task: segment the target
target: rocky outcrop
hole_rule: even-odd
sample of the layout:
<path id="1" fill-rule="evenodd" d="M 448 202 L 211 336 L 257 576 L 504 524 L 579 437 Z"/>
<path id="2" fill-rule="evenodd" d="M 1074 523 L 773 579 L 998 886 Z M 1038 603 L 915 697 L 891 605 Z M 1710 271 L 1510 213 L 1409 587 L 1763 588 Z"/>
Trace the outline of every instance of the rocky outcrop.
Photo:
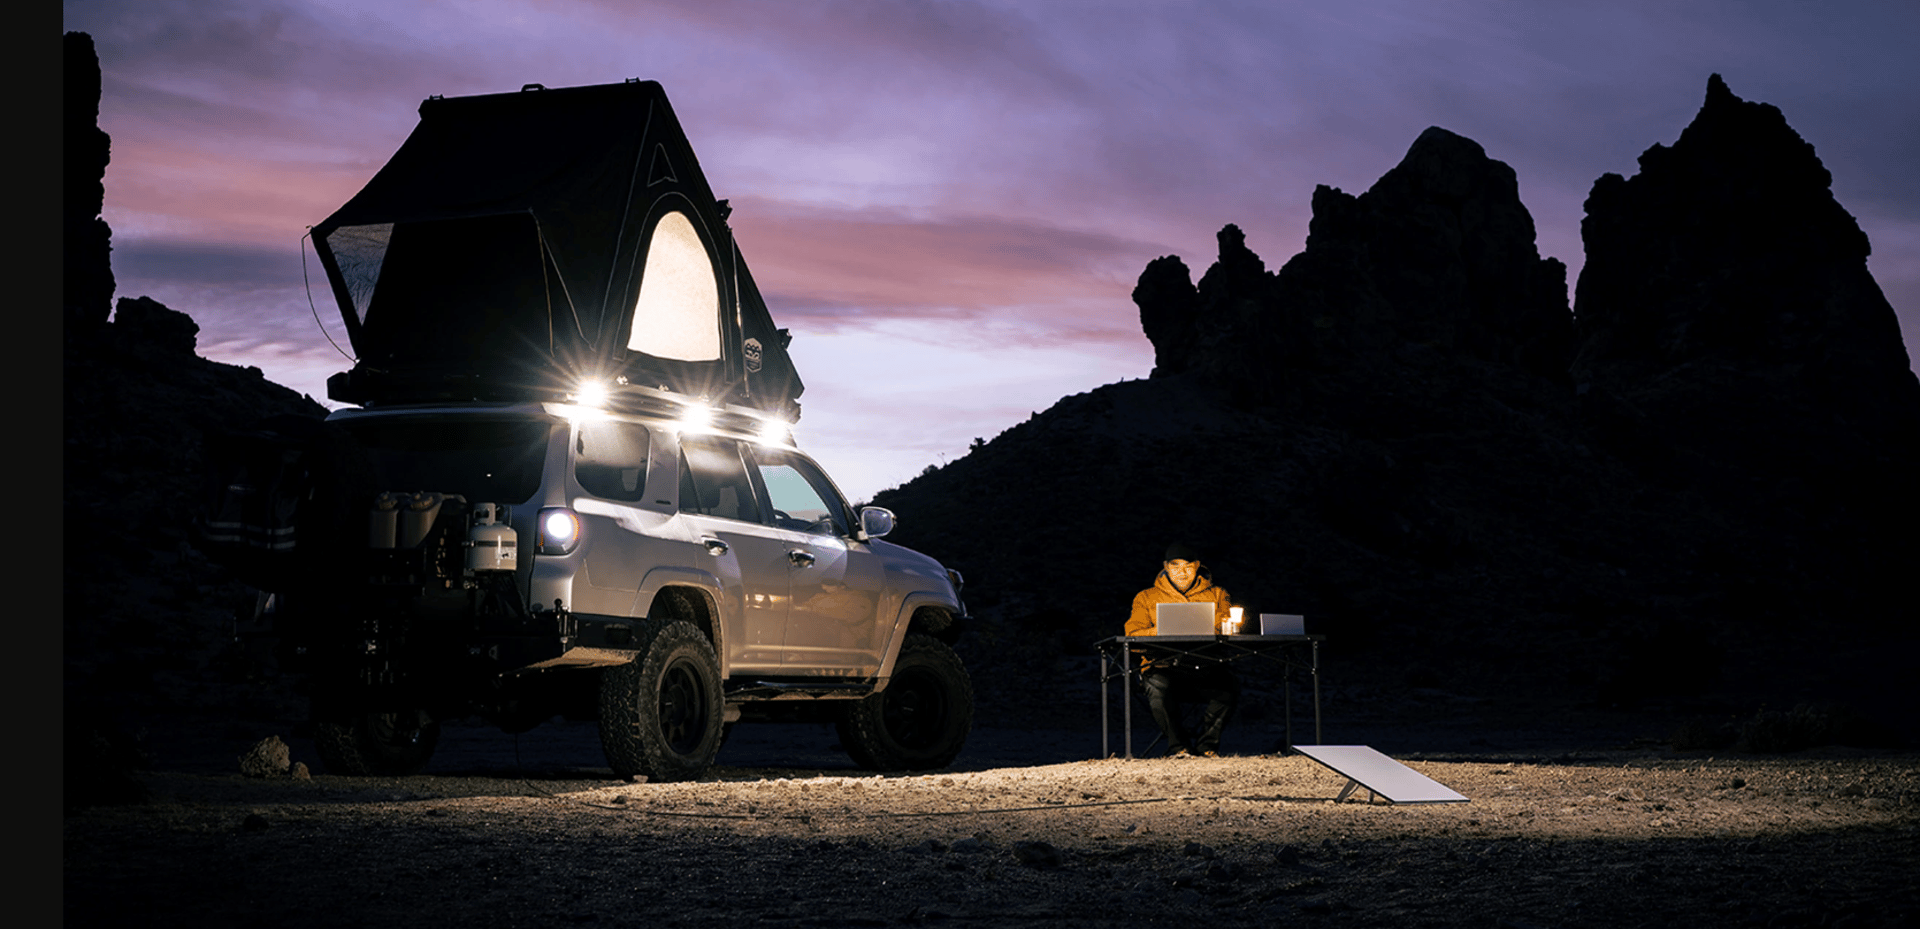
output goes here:
<path id="1" fill-rule="evenodd" d="M 1563 263 L 1538 256 L 1531 216 L 1519 199 L 1515 173 L 1472 141 L 1435 126 L 1422 133 L 1400 163 L 1358 198 L 1327 186 L 1316 188 L 1307 248 L 1274 274 L 1245 246 L 1243 232 L 1231 224 L 1219 233 L 1219 258 L 1195 287 L 1177 258 L 1160 258 L 1148 267 L 1134 293 L 1144 328 L 1156 351 L 1155 377 L 1194 371 L 1244 397 L 1266 400 L 1318 384 L 1401 381 L 1404 367 L 1429 359 L 1470 358 L 1552 379 L 1564 378 L 1571 345 Z"/>
<path id="2" fill-rule="evenodd" d="M 97 125 L 101 86 L 100 66 L 90 34 L 69 31 L 63 39 L 63 161 L 64 323 L 69 330 L 90 330 L 106 323 L 115 284 L 109 261 L 111 231 L 101 216 L 104 205 L 104 174 L 110 159 L 110 138 Z"/>
<path id="3" fill-rule="evenodd" d="M 1364 195 L 1318 188 L 1307 247 L 1272 273 L 1234 225 L 1219 232 L 1219 255 L 1200 278 L 1172 255 L 1149 263 L 1133 294 L 1156 357 L 1152 376 L 1071 397 L 876 501 L 902 516 L 895 537 L 964 571 L 988 644 L 968 656 L 979 693 L 1026 693 L 1055 676 L 1055 661 L 1117 631 L 1131 593 L 1149 582 L 1167 541 L 1200 545 L 1218 581 L 1253 611 L 1301 612 L 1337 646 L 1345 679 L 1380 692 L 1468 691 L 1537 704 L 1723 700 L 1747 713 L 1761 700 L 1855 699 L 1884 711 L 1900 680 L 1893 656 L 1920 646 L 1912 631 L 1875 620 L 1920 559 L 1914 536 L 1913 380 L 1892 316 L 1864 268 L 1865 240 L 1831 197 L 1817 160 L 1773 109 L 1737 101 L 1716 78 L 1701 116 L 1671 150 L 1655 146 L 1635 179 L 1602 178 L 1591 201 L 1577 323 L 1567 309 L 1565 267 L 1539 255 L 1513 172 L 1469 140 L 1432 128 Z"/>
<path id="4" fill-rule="evenodd" d="M 171 309 L 147 296 L 136 298 L 122 298 L 118 300 L 113 325 L 115 340 L 130 349 L 166 356 L 193 356 L 196 350 L 199 327 L 187 314 Z"/>
<path id="5" fill-rule="evenodd" d="M 1655 144 L 1640 157 L 1640 172 L 1630 178 L 1605 174 L 1592 188 L 1582 229 L 1588 255 L 1576 293 L 1578 351 L 1573 370 L 1582 384 L 1584 413 L 1601 448 L 1631 462 L 1648 481 L 1695 490 L 1762 531 L 1737 545 L 1743 559 L 1768 565 L 1762 614 L 1878 616 L 1873 604 L 1898 594 L 1900 563 L 1915 564 L 1911 526 L 1920 516 L 1920 390 L 1893 311 L 1867 269 L 1868 239 L 1831 193 L 1831 174 L 1775 106 L 1741 100 L 1714 74 L 1699 113 L 1671 147 Z"/>
<path id="6" fill-rule="evenodd" d="M 67 738 L 70 802 L 88 803 L 132 799 L 119 774 L 140 755 L 125 736 L 128 711 L 173 708 L 192 700 L 229 700 L 234 705 L 267 703 L 287 696 L 266 693 L 218 658 L 230 644 L 234 609 L 249 605 L 250 592 L 194 548 L 188 526 L 202 487 L 204 436 L 278 414 L 325 415 L 318 402 L 266 379 L 260 370 L 215 362 L 196 355 L 197 323 L 149 297 L 122 298 L 110 323 L 106 304 L 114 289 L 100 213 L 100 173 L 69 170 L 63 396 L 63 651 L 66 712 L 84 724 Z M 68 121 L 69 165 L 105 165 L 105 137 L 90 124 L 100 78 L 89 37 L 74 32 L 68 35 L 68 100 L 87 102 L 85 126 Z M 229 686 L 247 691 L 244 698 L 212 696 Z M 75 246 L 75 215 L 83 215 L 82 246 Z M 97 148 L 74 147 L 75 139 L 99 141 Z"/>

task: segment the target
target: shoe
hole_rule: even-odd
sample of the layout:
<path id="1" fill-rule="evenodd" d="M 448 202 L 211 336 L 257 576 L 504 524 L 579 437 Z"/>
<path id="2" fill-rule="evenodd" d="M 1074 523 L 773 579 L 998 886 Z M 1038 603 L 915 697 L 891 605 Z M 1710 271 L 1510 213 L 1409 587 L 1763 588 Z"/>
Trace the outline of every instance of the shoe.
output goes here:
<path id="1" fill-rule="evenodd" d="M 1192 753 L 1185 748 L 1177 748 L 1170 752 L 1166 757 L 1180 759 L 1193 757 Z"/>
<path id="2" fill-rule="evenodd" d="M 1204 750 L 1199 753 L 1202 757 L 1211 758 L 1216 758 L 1220 757 L 1218 752 L 1214 750 Z"/>

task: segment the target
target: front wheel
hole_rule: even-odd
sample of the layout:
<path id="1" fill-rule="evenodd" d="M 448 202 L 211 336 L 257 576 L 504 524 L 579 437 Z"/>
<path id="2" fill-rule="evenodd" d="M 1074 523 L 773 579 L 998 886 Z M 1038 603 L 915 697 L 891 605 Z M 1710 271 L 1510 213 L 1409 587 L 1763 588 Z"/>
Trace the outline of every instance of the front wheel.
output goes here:
<path id="1" fill-rule="evenodd" d="M 960 751 L 971 728 L 972 696 L 970 680 L 960 659 L 947 644 L 924 634 L 911 634 L 903 644 L 887 688 L 854 704 L 837 723 L 838 733 L 849 755 L 863 767 L 882 771 L 939 769 L 949 765 Z"/>
<path id="2" fill-rule="evenodd" d="M 315 745 L 328 771 L 352 776 L 402 776 L 415 774 L 423 769 L 436 749 L 440 731 L 439 724 L 417 708 L 393 711 L 363 711 L 315 714 Z"/>
<path id="3" fill-rule="evenodd" d="M 682 780 L 697 777 L 711 765 L 722 740 L 723 699 L 718 658 L 712 645 L 695 625 L 682 621 L 652 621 L 641 625 L 641 653 L 634 661 L 601 671 L 599 727 L 604 751 L 613 771 L 621 777 L 645 776 L 651 780 Z"/>

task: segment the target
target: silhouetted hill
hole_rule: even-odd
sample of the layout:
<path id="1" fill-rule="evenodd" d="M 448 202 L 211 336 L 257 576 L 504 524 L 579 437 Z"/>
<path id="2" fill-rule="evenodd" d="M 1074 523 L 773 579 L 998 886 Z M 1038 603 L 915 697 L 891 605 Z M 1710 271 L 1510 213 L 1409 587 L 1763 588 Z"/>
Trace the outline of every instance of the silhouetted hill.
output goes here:
<path id="1" fill-rule="evenodd" d="M 1887 611 L 1920 552 L 1913 540 L 1920 403 L 1893 314 L 1865 269 L 1866 239 L 1830 195 L 1828 174 L 1773 108 L 1738 101 L 1715 75 L 1703 111 L 1672 149 L 1654 146 L 1635 179 L 1601 178 L 1590 201 L 1578 315 L 1567 313 L 1564 265 L 1540 256 L 1511 170 L 1470 141 L 1435 127 L 1362 196 L 1319 187 L 1307 247 L 1272 274 L 1233 225 L 1221 231 L 1219 256 L 1196 286 L 1177 256 L 1150 262 L 1133 294 L 1157 356 L 1153 376 L 1072 396 L 956 460 L 874 500 L 903 514 L 896 538 L 963 569 L 983 625 L 984 693 L 1057 674 L 1057 659 L 1119 630 L 1131 593 L 1150 582 L 1166 543 L 1182 538 L 1208 551 L 1216 579 L 1255 611 L 1307 613 L 1341 679 L 1413 697 L 1442 690 L 1546 707 L 1663 701 L 1679 711 L 1754 710 L 1761 701 L 1851 699 L 1903 724 L 1913 701 L 1899 680 L 1915 637 Z"/>

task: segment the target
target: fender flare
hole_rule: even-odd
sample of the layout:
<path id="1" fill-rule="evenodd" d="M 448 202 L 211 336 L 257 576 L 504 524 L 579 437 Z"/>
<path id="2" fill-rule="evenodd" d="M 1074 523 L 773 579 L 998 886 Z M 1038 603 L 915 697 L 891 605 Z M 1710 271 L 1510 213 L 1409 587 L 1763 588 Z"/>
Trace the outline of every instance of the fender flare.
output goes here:
<path id="1" fill-rule="evenodd" d="M 875 681 L 874 693 L 883 692 L 889 681 L 901 648 L 910 630 L 912 617 L 920 609 L 926 607 L 938 607 L 949 611 L 957 617 L 961 615 L 961 608 L 957 602 L 937 592 L 921 590 L 909 593 L 902 599 Z"/>
<path id="2" fill-rule="evenodd" d="M 721 662 L 722 679 L 730 675 L 724 644 L 726 605 L 725 585 L 719 577 L 710 572 L 694 568 L 678 566 L 657 566 L 650 569 L 640 580 L 629 615 L 635 618 L 645 618 L 647 609 L 666 587 L 694 588 L 707 596 L 712 620 L 712 644 Z"/>

